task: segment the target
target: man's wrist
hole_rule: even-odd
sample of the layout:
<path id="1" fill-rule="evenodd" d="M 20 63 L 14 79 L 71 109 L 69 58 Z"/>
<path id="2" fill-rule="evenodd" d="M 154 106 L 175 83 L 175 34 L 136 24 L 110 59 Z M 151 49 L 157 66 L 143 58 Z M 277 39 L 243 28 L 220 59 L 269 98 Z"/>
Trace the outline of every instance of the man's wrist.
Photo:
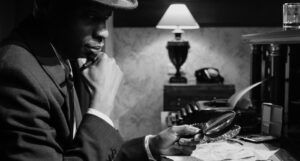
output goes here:
<path id="1" fill-rule="evenodd" d="M 102 119 L 112 126 L 113 128 L 114 126 L 113 121 L 105 114 L 93 108 L 89 108 L 87 112 L 89 114 L 95 115 L 96 116 Z"/>
<path id="2" fill-rule="evenodd" d="M 94 109 L 108 116 L 110 116 L 111 112 L 111 109 L 113 109 L 113 104 L 109 103 L 106 101 L 99 101 L 102 99 L 95 99 L 98 97 L 94 97 L 92 100 L 89 108 Z"/>
<path id="3" fill-rule="evenodd" d="M 156 161 L 160 161 L 160 157 L 161 158 L 159 150 L 157 144 L 158 146 L 157 142 L 159 141 L 156 135 L 151 135 L 153 136 L 149 137 L 148 144 L 149 142 L 149 150 L 154 158 L 155 158 Z"/>

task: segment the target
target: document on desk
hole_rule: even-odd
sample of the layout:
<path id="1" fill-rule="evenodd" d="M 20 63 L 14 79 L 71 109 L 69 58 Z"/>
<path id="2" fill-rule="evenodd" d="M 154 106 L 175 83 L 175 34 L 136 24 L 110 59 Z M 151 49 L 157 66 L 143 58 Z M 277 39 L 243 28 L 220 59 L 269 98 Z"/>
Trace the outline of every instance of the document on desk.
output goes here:
<path id="1" fill-rule="evenodd" d="M 269 150 L 266 148 L 258 148 L 236 144 L 229 143 L 225 141 L 221 141 L 223 142 L 216 142 L 212 143 L 200 144 L 197 146 L 196 150 L 194 150 L 190 157 L 187 157 L 183 158 L 178 156 L 176 157 L 169 156 L 167 157 L 171 159 L 174 161 L 184 161 L 182 160 L 189 161 L 252 161 L 263 160 L 267 160 L 279 150 Z"/>

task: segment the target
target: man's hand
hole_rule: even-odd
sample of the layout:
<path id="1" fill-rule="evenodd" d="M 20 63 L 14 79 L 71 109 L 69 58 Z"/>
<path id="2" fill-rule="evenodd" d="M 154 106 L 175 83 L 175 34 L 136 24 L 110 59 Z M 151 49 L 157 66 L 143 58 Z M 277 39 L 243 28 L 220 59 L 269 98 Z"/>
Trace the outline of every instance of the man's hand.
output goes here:
<path id="1" fill-rule="evenodd" d="M 98 55 L 99 58 L 92 64 L 84 69 L 82 72 L 82 74 L 88 86 L 92 99 L 90 108 L 94 108 L 110 117 L 111 112 L 113 108 L 113 104 L 120 84 L 123 76 L 123 74 L 119 67 L 116 63 L 114 58 L 111 58 L 106 55 L 108 54 L 103 53 Z M 86 59 L 79 59 L 78 62 L 81 66 L 86 63 Z"/>
<path id="2" fill-rule="evenodd" d="M 199 133 L 200 129 L 197 128 L 189 125 L 182 125 L 180 126 L 176 126 L 170 127 L 164 130 L 154 137 L 149 140 L 149 144 L 150 150 L 154 156 L 167 155 L 190 155 L 194 149 L 195 149 L 201 138 L 201 136 Z M 189 137 L 185 138 L 187 137 L 185 136 L 191 136 Z"/>

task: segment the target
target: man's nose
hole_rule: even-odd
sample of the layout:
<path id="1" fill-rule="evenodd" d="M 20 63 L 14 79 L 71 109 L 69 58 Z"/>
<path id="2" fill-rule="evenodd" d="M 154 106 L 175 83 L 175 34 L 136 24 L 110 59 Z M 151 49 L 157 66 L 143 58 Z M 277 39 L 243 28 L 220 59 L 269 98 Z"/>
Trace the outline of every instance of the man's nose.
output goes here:
<path id="1" fill-rule="evenodd" d="M 96 38 L 100 40 L 104 38 L 107 38 L 109 35 L 109 33 L 105 26 L 104 26 L 100 25 L 102 26 L 97 27 L 94 32 L 95 39 Z"/>

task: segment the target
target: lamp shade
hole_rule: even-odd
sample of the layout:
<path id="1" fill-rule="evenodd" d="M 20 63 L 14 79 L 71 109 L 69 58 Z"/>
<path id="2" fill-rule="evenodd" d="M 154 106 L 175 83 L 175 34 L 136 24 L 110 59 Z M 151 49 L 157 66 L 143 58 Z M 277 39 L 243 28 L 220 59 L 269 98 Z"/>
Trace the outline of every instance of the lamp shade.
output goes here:
<path id="1" fill-rule="evenodd" d="M 185 4 L 171 4 L 161 19 L 156 27 L 156 28 L 163 29 L 198 29 L 199 27 L 199 25 L 198 24 Z"/>

